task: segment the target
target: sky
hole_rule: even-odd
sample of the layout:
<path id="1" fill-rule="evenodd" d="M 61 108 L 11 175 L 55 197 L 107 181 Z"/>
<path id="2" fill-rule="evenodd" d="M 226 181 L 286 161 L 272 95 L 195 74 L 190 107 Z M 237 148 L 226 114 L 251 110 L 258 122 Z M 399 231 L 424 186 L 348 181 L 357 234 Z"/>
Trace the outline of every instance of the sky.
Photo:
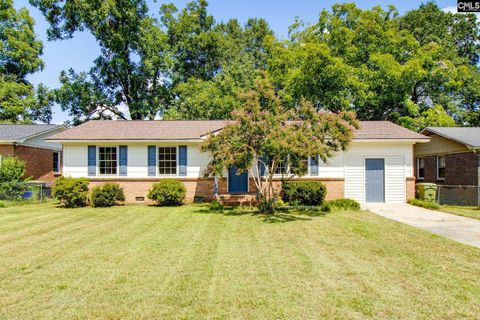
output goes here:
<path id="1" fill-rule="evenodd" d="M 287 38 L 288 28 L 294 21 L 296 16 L 307 23 L 315 23 L 321 10 L 330 9 L 331 5 L 342 0 L 325 1 L 321 0 L 209 0 L 209 11 L 217 21 L 226 21 L 232 18 L 236 18 L 242 23 L 251 17 L 264 18 L 279 38 Z M 14 6 L 18 9 L 25 6 L 36 21 L 35 31 L 43 42 L 44 50 L 42 58 L 45 63 L 45 68 L 41 71 L 29 76 L 29 80 L 34 84 L 42 83 L 51 88 L 59 88 L 58 78 L 61 71 L 71 68 L 78 72 L 89 70 L 94 60 L 100 53 L 99 47 L 95 40 L 88 32 L 76 33 L 72 39 L 57 41 L 48 41 L 46 33 L 48 25 L 40 11 L 29 4 L 28 0 L 14 0 Z M 379 5 L 385 8 L 392 3 L 398 9 L 401 14 L 409 10 L 417 8 L 424 0 L 407 0 L 373 1 L 360 0 L 354 2 L 361 8 L 366 9 Z M 183 8 L 188 0 L 153 1 L 147 0 L 152 13 L 157 14 L 161 4 L 173 2 L 178 8 Z M 57 105 L 53 107 L 53 123 L 62 123 L 69 119 L 68 114 L 62 111 Z M 437 5 L 447 11 L 456 12 L 456 0 L 437 0 Z"/>

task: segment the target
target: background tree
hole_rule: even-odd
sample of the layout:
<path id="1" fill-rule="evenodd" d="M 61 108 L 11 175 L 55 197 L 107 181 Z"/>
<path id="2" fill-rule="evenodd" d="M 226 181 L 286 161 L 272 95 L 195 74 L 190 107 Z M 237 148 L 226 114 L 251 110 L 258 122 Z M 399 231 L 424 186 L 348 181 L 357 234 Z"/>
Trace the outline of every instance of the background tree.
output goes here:
<path id="1" fill-rule="evenodd" d="M 273 177 L 280 162 L 287 161 L 287 167 L 293 169 L 292 173 L 303 175 L 307 172 L 306 159 L 312 155 L 318 155 L 322 161 L 327 161 L 336 151 L 344 150 L 348 147 L 353 135 L 353 129 L 359 126 L 352 113 L 343 112 L 338 114 L 329 112 L 318 112 L 311 103 L 302 99 L 295 110 L 284 105 L 282 99 L 276 94 L 270 81 L 265 75 L 255 81 L 255 89 L 241 94 L 242 103 L 241 107 L 233 111 L 232 116 L 234 122 L 226 126 L 220 133 L 211 135 L 202 146 L 202 150 L 211 153 L 212 159 L 205 171 L 206 175 L 222 176 L 223 172 L 232 166 L 236 166 L 238 174 L 248 170 L 250 176 L 254 178 L 261 205 L 258 207 L 270 213 L 274 211 L 274 201 L 279 197 L 273 187 Z M 262 176 L 257 164 L 265 166 L 265 176 Z"/>
<path id="2" fill-rule="evenodd" d="M 170 98 L 169 58 L 166 33 L 161 29 L 159 21 L 148 14 L 148 8 L 144 0 L 80 1 L 66 0 L 68 1 L 30 0 L 31 4 L 39 8 L 50 24 L 48 31 L 49 40 L 69 39 L 78 31 L 87 30 L 94 36 L 101 48 L 101 55 L 95 60 L 92 68 L 87 72 L 76 73 L 75 71 L 63 72 L 61 76 L 62 87 L 57 93 L 57 100 L 64 111 L 68 111 L 76 123 L 93 118 L 108 118 L 115 117 L 124 118 L 129 115 L 132 119 L 152 119 L 164 110 Z M 129 112 L 125 112 L 120 108 L 123 104 Z"/>
<path id="3" fill-rule="evenodd" d="M 42 43 L 38 40 L 34 31 L 34 22 L 28 11 L 24 8 L 16 11 L 11 0 L 0 0 L 0 122 L 29 122 L 37 120 L 45 122 L 51 122 L 51 109 L 53 97 L 46 87 L 41 84 L 35 89 L 26 78 L 29 74 L 42 70 L 44 64 L 40 57 L 43 48 Z"/>

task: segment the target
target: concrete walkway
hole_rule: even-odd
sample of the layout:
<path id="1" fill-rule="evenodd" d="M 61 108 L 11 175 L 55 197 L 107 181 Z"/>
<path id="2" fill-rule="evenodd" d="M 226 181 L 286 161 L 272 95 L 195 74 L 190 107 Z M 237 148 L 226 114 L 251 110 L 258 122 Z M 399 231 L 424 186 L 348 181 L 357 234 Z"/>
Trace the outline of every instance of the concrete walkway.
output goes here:
<path id="1" fill-rule="evenodd" d="M 400 222 L 412 226 L 429 231 L 429 232 L 449 238 L 465 244 L 475 246 L 480 248 L 480 220 L 473 219 L 442 212 L 427 209 L 407 204 L 364 204 L 363 208 L 386 218 Z"/>

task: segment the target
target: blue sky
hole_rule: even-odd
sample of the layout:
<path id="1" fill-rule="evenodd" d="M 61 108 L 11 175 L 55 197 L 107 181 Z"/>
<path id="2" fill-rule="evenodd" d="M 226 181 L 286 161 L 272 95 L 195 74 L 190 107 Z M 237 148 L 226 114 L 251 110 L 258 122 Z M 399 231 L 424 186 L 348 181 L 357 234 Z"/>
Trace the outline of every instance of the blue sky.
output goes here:
<path id="1" fill-rule="evenodd" d="M 217 21 L 225 21 L 236 17 L 240 22 L 244 22 L 250 17 L 260 17 L 266 19 L 278 37 L 286 37 L 289 27 L 297 16 L 307 23 L 313 23 L 317 20 L 319 12 L 324 9 L 329 9 L 332 4 L 340 1 L 302 0 L 229 0 L 209 0 L 209 11 Z M 29 5 L 28 0 L 14 0 L 15 8 L 27 7 L 36 22 L 35 30 L 44 44 L 44 53 L 42 57 L 46 65 L 43 71 L 33 74 L 29 78 L 32 83 L 37 84 L 41 82 L 51 88 L 59 87 L 58 77 L 61 70 L 72 68 L 77 71 L 87 71 L 95 58 L 99 55 L 99 47 L 91 35 L 87 33 L 76 33 L 73 39 L 60 41 L 48 42 L 46 36 L 48 25 L 39 11 Z M 424 1 L 400 0 L 382 2 L 361 0 L 356 2 L 358 6 L 365 9 L 377 5 L 386 6 L 392 3 L 401 13 L 416 8 Z M 148 0 L 151 11 L 156 14 L 161 4 L 172 2 L 181 9 L 188 0 L 160 1 L 156 2 Z M 68 119 L 68 115 L 55 106 L 54 110 L 53 123 L 61 123 Z M 437 4 L 442 8 L 454 11 L 456 7 L 456 0 L 438 0 Z"/>

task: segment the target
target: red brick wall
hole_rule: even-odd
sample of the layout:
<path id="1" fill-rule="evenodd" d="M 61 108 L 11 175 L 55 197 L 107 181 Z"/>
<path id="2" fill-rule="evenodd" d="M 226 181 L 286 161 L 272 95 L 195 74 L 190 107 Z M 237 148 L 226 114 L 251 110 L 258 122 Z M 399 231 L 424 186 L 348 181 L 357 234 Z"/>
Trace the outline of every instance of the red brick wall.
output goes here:
<path id="1" fill-rule="evenodd" d="M 418 182 L 428 182 L 440 184 L 455 185 L 478 185 L 478 177 L 479 155 L 470 152 L 468 153 L 463 153 L 449 154 L 445 155 L 446 168 L 445 171 L 445 180 L 437 180 L 437 160 L 436 156 L 428 156 L 424 157 L 425 167 L 425 179 L 416 181 Z"/>
<path id="2" fill-rule="evenodd" d="M 147 197 L 148 192 L 151 188 L 153 183 L 158 182 L 159 179 L 139 179 L 127 178 L 123 179 L 119 178 L 105 179 L 94 179 L 90 179 L 90 188 L 108 182 L 116 182 L 123 188 L 126 198 L 126 202 L 131 203 L 136 203 L 136 197 L 144 197 L 146 203 L 150 203 Z M 185 184 L 187 190 L 186 201 L 189 202 L 193 202 L 195 197 L 203 197 L 206 202 L 212 200 L 214 193 L 214 178 L 202 178 L 198 179 L 190 178 L 177 178 Z M 327 194 L 326 199 L 329 200 L 344 197 L 344 179 L 315 179 L 315 181 L 321 181 L 327 186 Z M 227 194 L 227 178 L 219 178 L 219 194 Z M 256 188 L 253 179 L 250 179 L 250 193 L 256 193 Z M 278 191 L 281 186 L 281 181 L 277 179 L 274 182 L 274 186 Z M 314 181 L 314 179 L 308 179 L 308 181 Z"/>
<path id="3" fill-rule="evenodd" d="M 32 179 L 50 182 L 54 181 L 55 177 L 53 170 L 53 151 L 48 149 L 38 148 L 26 146 L 0 145 L 0 153 L 4 156 L 15 156 L 25 161 L 26 163 L 26 177 L 32 177 Z"/>

